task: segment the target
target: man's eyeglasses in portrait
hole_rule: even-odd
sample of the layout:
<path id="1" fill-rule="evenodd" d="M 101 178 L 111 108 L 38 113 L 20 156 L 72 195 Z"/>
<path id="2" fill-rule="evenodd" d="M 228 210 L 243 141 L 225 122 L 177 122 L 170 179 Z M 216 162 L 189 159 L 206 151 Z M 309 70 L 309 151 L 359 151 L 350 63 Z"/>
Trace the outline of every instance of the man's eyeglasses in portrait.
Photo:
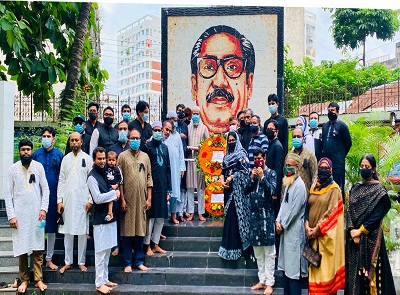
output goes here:
<path id="1" fill-rule="evenodd" d="M 205 57 L 197 58 L 198 69 L 200 76 L 206 79 L 212 78 L 217 72 L 220 65 L 221 65 L 223 69 L 225 74 L 230 78 L 236 79 L 240 77 L 242 73 L 245 68 L 246 63 L 246 59 L 244 58 L 233 56 L 221 59 L 215 57 L 209 56 L 211 57 Z"/>

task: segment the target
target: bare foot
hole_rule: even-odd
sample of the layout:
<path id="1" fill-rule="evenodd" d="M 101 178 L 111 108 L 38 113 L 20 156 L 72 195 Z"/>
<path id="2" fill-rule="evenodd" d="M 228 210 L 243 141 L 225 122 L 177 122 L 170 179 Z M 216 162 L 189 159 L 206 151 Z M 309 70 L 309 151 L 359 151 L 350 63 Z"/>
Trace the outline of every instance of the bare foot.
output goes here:
<path id="1" fill-rule="evenodd" d="M 72 269 L 72 265 L 66 265 L 62 267 L 59 271 L 62 275 L 66 270 L 71 269 Z"/>
<path id="2" fill-rule="evenodd" d="M 273 288 L 270 286 L 266 286 L 264 293 L 264 295 L 271 295 L 273 292 Z"/>
<path id="3" fill-rule="evenodd" d="M 136 268 L 142 271 L 147 271 L 147 267 L 142 264 L 143 265 L 140 265 Z"/>
<path id="4" fill-rule="evenodd" d="M 176 218 L 172 218 L 172 216 L 169 220 L 169 222 L 175 224 L 179 224 L 179 222 Z"/>
<path id="5" fill-rule="evenodd" d="M 252 290 L 256 290 L 265 289 L 266 287 L 266 285 L 260 282 L 258 282 L 258 283 L 252 286 L 251 289 Z"/>
<path id="6" fill-rule="evenodd" d="M 127 273 L 132 273 L 132 267 L 131 266 L 127 266 L 124 268 L 124 272 Z"/>
<path id="7" fill-rule="evenodd" d="M 162 234 L 160 234 L 160 239 L 165 240 L 166 238 L 166 236 Z"/>
<path id="8" fill-rule="evenodd" d="M 200 214 L 198 215 L 199 221 L 206 221 L 206 219 L 201 215 L 203 214 Z"/>
<path id="9" fill-rule="evenodd" d="M 159 246 L 158 244 L 155 244 L 153 248 L 153 252 L 156 253 L 166 254 L 166 251 L 164 250 L 160 247 Z"/>
<path id="10" fill-rule="evenodd" d="M 83 272 L 87 272 L 87 267 L 84 265 L 80 265 L 78 266 L 82 273 Z"/>
<path id="11" fill-rule="evenodd" d="M 189 214 L 189 215 L 187 219 L 187 221 L 192 221 L 194 217 L 194 213 L 193 213 Z"/>
<path id="12" fill-rule="evenodd" d="M 117 248 L 119 247 L 115 248 L 111 255 L 114 256 L 118 256 L 119 252 L 119 248 Z"/>
<path id="13" fill-rule="evenodd" d="M 18 292 L 21 293 L 25 293 L 29 283 L 28 281 L 23 281 L 18 288 Z"/>
<path id="14" fill-rule="evenodd" d="M 148 245 L 147 250 L 145 254 L 148 256 L 154 256 L 154 254 L 151 248 L 150 249 L 150 245 Z"/>
<path id="15" fill-rule="evenodd" d="M 101 286 L 96 288 L 97 291 L 101 294 L 108 294 L 110 293 L 112 289 L 104 284 L 102 285 Z"/>
<path id="16" fill-rule="evenodd" d="M 104 285 L 106 285 L 106 286 L 110 287 L 114 287 L 118 286 L 118 284 L 110 281 Z"/>
<path id="17" fill-rule="evenodd" d="M 52 261 L 47 261 L 46 263 L 46 267 L 50 269 L 51 270 L 57 270 L 58 268 L 57 264 L 56 266 Z"/>
<path id="18" fill-rule="evenodd" d="M 187 219 L 190 215 L 190 214 L 186 212 L 184 212 L 184 215 Z"/>
<path id="19" fill-rule="evenodd" d="M 20 278 L 16 278 L 12 286 L 12 288 L 18 288 L 20 286 L 21 282 Z"/>
<path id="20" fill-rule="evenodd" d="M 179 216 L 178 219 L 180 222 L 186 222 L 186 220 L 183 216 Z"/>
<path id="21" fill-rule="evenodd" d="M 36 287 L 42 292 L 46 290 L 47 289 L 47 285 L 45 285 L 42 281 L 38 281 L 35 285 L 35 287 Z"/>

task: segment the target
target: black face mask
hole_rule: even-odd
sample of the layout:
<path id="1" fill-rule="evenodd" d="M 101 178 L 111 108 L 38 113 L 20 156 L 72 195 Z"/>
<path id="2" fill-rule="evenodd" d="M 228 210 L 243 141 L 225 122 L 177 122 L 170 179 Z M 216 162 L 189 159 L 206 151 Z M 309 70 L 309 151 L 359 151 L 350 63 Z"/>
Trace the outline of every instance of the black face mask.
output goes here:
<path id="1" fill-rule="evenodd" d="M 105 119 L 104 117 L 104 124 L 108 126 L 111 126 L 113 122 L 114 119 L 110 117 L 106 117 Z"/>
<path id="2" fill-rule="evenodd" d="M 184 120 L 184 121 L 188 126 L 190 124 L 191 120 Z"/>
<path id="3" fill-rule="evenodd" d="M 96 113 L 91 113 L 93 112 L 89 113 L 89 119 L 93 121 L 93 119 L 94 121 L 97 117 Z"/>
<path id="4" fill-rule="evenodd" d="M 185 116 L 183 112 L 177 112 L 178 119 L 182 120 Z"/>
<path id="5" fill-rule="evenodd" d="M 322 169 L 318 169 L 318 177 L 321 183 L 327 182 L 326 181 L 330 178 L 331 178 L 332 175 L 330 171 L 328 170 Z"/>
<path id="6" fill-rule="evenodd" d="M 229 143 L 228 144 L 228 148 L 229 152 L 234 152 L 236 146 L 236 142 L 231 142 Z"/>
<path id="7" fill-rule="evenodd" d="M 337 114 L 332 112 L 328 112 L 328 118 L 330 121 L 334 121 L 337 120 Z"/>
<path id="8" fill-rule="evenodd" d="M 369 179 L 372 175 L 372 169 L 364 168 L 360 170 L 361 176 L 364 180 Z"/>
<path id="9" fill-rule="evenodd" d="M 269 140 L 273 140 L 275 137 L 275 132 L 271 130 L 268 130 L 267 128 L 266 135 L 268 139 Z"/>
<path id="10" fill-rule="evenodd" d="M 246 122 L 245 124 L 245 120 L 241 120 L 240 123 L 240 127 L 243 128 L 247 127 Z"/>
<path id="11" fill-rule="evenodd" d="M 21 156 L 20 154 L 20 159 L 22 164 L 25 165 L 29 165 L 31 163 L 32 159 L 32 157 L 30 156 Z"/>

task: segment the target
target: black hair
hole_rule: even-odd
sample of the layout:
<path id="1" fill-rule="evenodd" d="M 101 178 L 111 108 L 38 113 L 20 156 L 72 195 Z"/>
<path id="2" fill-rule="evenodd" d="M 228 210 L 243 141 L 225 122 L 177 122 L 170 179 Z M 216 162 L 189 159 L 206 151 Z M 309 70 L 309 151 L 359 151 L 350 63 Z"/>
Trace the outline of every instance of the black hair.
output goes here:
<path id="1" fill-rule="evenodd" d="M 271 93 L 273 94 L 268 95 L 268 103 L 271 101 L 273 101 L 277 103 L 278 104 L 279 104 L 278 97 L 275 93 Z"/>
<path id="2" fill-rule="evenodd" d="M 317 114 L 317 115 L 319 119 L 320 114 L 319 116 L 318 112 L 314 111 L 309 114 L 309 119 L 312 114 Z"/>
<path id="3" fill-rule="evenodd" d="M 261 125 L 261 118 L 257 115 L 252 115 L 252 117 L 250 118 L 256 117 L 257 119 L 258 125 Z"/>
<path id="4" fill-rule="evenodd" d="M 330 102 L 330 105 L 329 103 L 328 108 L 331 107 L 335 107 L 338 112 L 340 108 L 338 104 L 339 103 L 334 102 Z"/>
<path id="5" fill-rule="evenodd" d="M 33 144 L 30 140 L 26 139 L 23 139 L 19 142 L 18 147 L 19 151 L 21 148 L 21 147 L 26 146 L 32 147 L 30 148 L 33 149 Z"/>
<path id="6" fill-rule="evenodd" d="M 127 108 L 129 108 L 130 113 L 131 111 L 131 107 L 127 104 L 123 104 L 125 105 L 122 105 L 121 109 L 121 113 L 123 113 L 123 110 Z"/>
<path id="7" fill-rule="evenodd" d="M 229 118 L 229 122 L 236 121 L 238 121 L 238 118 L 233 116 Z"/>
<path id="8" fill-rule="evenodd" d="M 165 119 L 162 124 L 163 128 L 168 122 L 171 126 L 171 129 L 173 127 L 172 124 L 169 119 Z"/>
<path id="9" fill-rule="evenodd" d="M 265 154 L 266 154 L 264 150 L 259 147 L 256 147 L 253 151 L 253 156 L 257 156 L 261 154 L 263 158 L 265 158 Z"/>
<path id="10" fill-rule="evenodd" d="M 117 160 L 118 156 L 118 154 L 113 150 L 111 150 L 107 152 L 107 159 L 110 157 L 114 156 Z"/>
<path id="11" fill-rule="evenodd" d="M 54 128 L 50 126 L 45 126 L 42 131 L 42 135 L 41 133 L 42 137 L 43 135 L 46 131 L 50 133 L 54 138 L 56 134 L 56 133 Z"/>
<path id="12" fill-rule="evenodd" d="M 271 122 L 273 124 L 276 130 L 278 130 L 279 126 L 279 124 L 276 120 L 272 119 L 268 122 L 267 127 Z"/>
<path id="13" fill-rule="evenodd" d="M 361 158 L 359 164 L 360 167 L 363 159 L 366 159 L 370 164 L 372 168 L 375 168 L 375 172 L 373 174 L 373 179 L 378 180 L 379 180 L 377 173 L 376 167 L 377 167 L 376 161 L 375 157 L 371 154 L 363 154 Z"/>
<path id="14" fill-rule="evenodd" d="M 237 38 L 240 43 L 240 47 L 244 57 L 246 60 L 246 64 L 245 71 L 246 69 L 247 78 L 250 73 L 254 73 L 255 63 L 255 53 L 254 48 L 252 44 L 245 36 L 240 33 L 235 29 L 229 26 L 223 25 L 219 25 L 217 26 L 213 26 L 204 31 L 201 35 L 197 40 L 192 49 L 190 64 L 191 64 L 191 73 L 196 75 L 197 71 L 197 59 L 201 52 L 202 43 L 212 36 L 216 34 L 227 33 Z"/>
<path id="15" fill-rule="evenodd" d="M 114 116 L 114 109 L 110 106 L 106 106 L 108 107 L 104 108 L 103 112 L 103 116 L 106 110 L 111 110 Z"/>
<path id="16" fill-rule="evenodd" d="M 246 110 L 245 108 L 245 112 L 246 114 L 249 110 L 250 112 L 251 117 L 254 116 L 254 113 L 252 109 L 251 108 L 247 108 Z"/>
<path id="17" fill-rule="evenodd" d="M 235 132 L 229 132 L 227 136 L 227 140 L 229 137 L 229 136 L 233 136 L 236 140 L 237 142 L 239 139 L 238 134 Z"/>
<path id="18" fill-rule="evenodd" d="M 95 106 L 97 110 L 98 113 L 100 107 L 98 103 L 94 102 L 90 102 L 87 107 L 87 109 L 88 111 L 90 107 Z"/>
<path id="19" fill-rule="evenodd" d="M 238 112 L 236 117 L 239 121 L 239 117 L 240 115 L 245 113 L 247 111 L 244 110 L 242 110 Z"/>
<path id="20" fill-rule="evenodd" d="M 183 104 L 178 104 L 176 107 L 176 111 L 179 109 L 177 108 L 181 108 L 185 109 L 185 105 Z"/>
<path id="21" fill-rule="evenodd" d="M 92 157 L 93 157 L 93 161 L 95 161 L 98 153 L 106 153 L 106 150 L 102 147 L 99 146 L 97 147 L 93 150 Z"/>
<path id="22" fill-rule="evenodd" d="M 139 113 L 144 111 L 146 108 L 150 108 L 148 103 L 146 101 L 140 100 L 142 101 L 138 101 L 138 103 L 136 105 L 136 114 L 139 115 Z"/>

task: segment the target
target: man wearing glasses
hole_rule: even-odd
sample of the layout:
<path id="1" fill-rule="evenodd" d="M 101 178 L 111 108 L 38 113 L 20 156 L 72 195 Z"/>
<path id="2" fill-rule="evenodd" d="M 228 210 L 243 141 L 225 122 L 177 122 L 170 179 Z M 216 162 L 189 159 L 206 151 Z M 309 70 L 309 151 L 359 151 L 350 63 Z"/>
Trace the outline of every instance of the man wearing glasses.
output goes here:
<path id="1" fill-rule="evenodd" d="M 221 133 L 226 132 L 229 128 L 229 118 L 236 115 L 240 110 L 246 109 L 252 93 L 255 62 L 255 53 L 252 43 L 235 29 L 228 26 L 220 25 L 208 28 L 198 39 L 192 50 L 191 59 L 191 72 L 192 98 L 200 108 L 201 119 L 211 132 L 216 133 Z"/>

